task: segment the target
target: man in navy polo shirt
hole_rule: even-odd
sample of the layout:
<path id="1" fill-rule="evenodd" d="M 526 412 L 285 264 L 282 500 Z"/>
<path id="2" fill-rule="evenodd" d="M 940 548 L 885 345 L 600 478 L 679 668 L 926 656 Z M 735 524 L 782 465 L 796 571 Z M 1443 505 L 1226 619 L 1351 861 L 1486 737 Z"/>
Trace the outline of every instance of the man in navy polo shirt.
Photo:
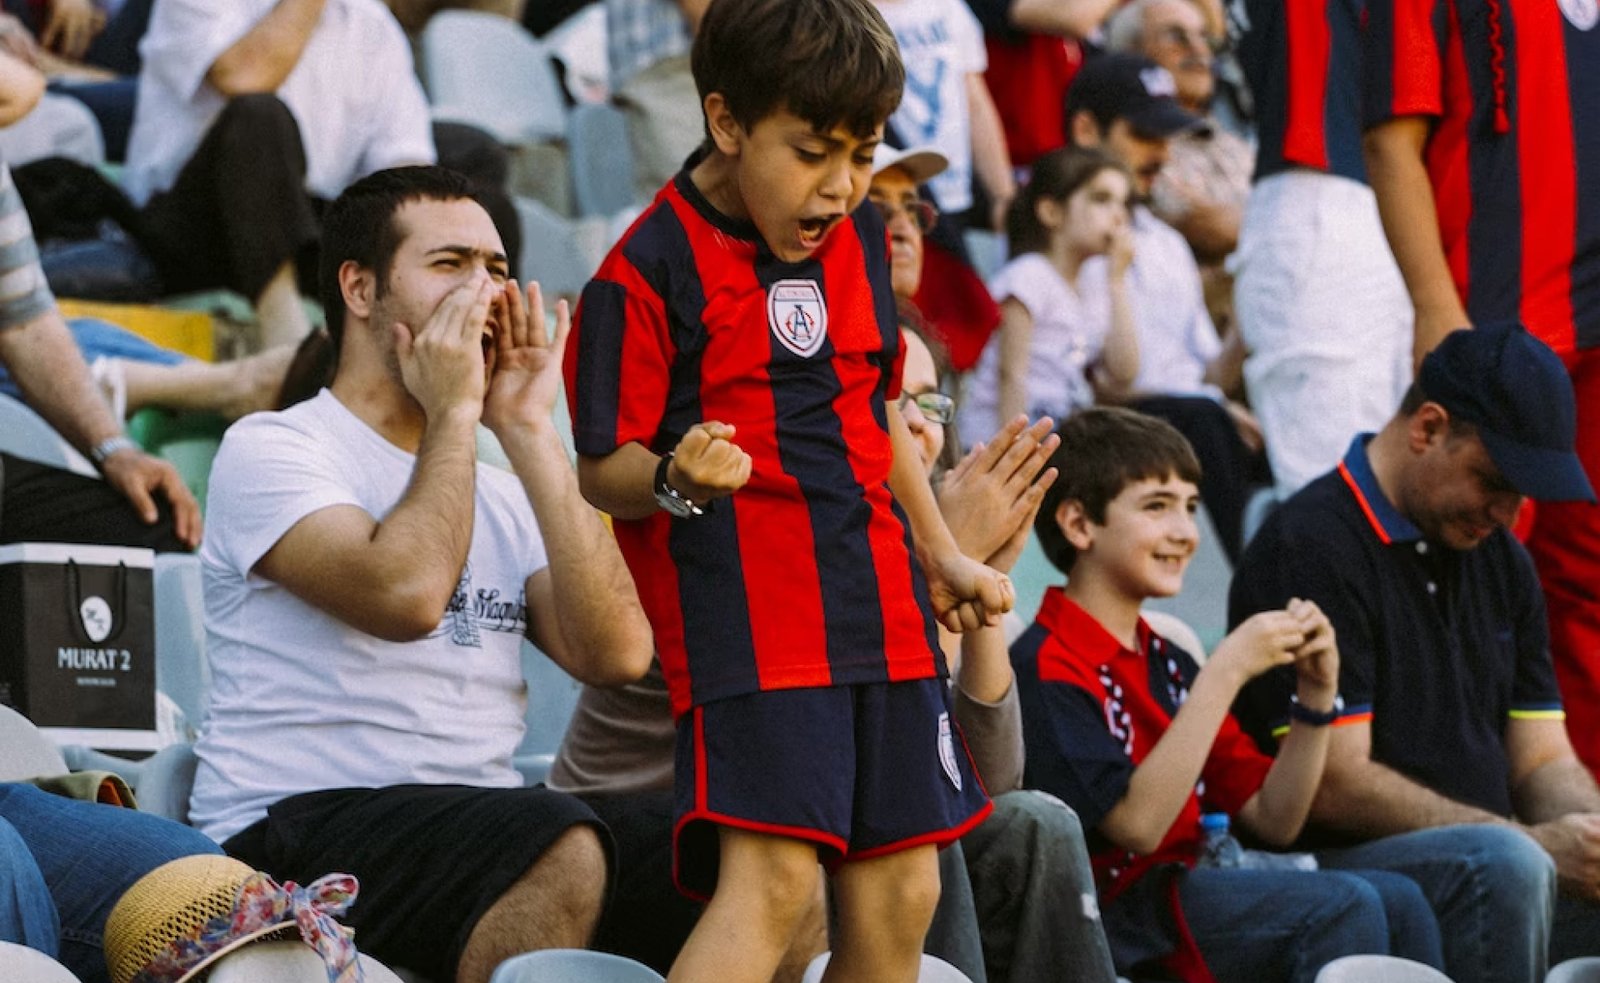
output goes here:
<path id="1" fill-rule="evenodd" d="M 1515 323 L 1501 322 L 1450 335 L 1427 357 L 1400 410 L 1378 434 L 1358 436 L 1341 464 L 1294 496 L 1270 517 L 1241 560 L 1230 595 L 1230 620 L 1235 623 L 1297 595 L 1314 601 L 1327 613 L 1339 638 L 1343 703 L 1307 834 L 1325 866 L 1390 868 L 1414 877 L 1434 904 L 1445 938 L 1447 968 L 1454 979 L 1542 980 L 1546 959 L 1595 954 L 1600 922 L 1600 791 L 1570 746 L 1550 657 L 1542 593 L 1529 556 L 1508 530 L 1526 497 L 1547 501 L 1595 501 L 1574 451 L 1575 414 L 1572 386 L 1558 356 Z M 1235 710 L 1241 722 L 1269 750 L 1287 719 L 1292 682 L 1273 675 L 1246 687 Z M 1562 890 L 1552 906 L 1551 858 Z"/>

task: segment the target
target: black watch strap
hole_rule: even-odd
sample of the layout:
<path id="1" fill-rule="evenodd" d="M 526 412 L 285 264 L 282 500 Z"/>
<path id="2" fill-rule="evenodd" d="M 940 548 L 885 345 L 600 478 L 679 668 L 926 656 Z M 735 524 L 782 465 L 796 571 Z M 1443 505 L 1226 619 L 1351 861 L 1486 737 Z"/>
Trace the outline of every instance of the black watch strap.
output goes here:
<path id="1" fill-rule="evenodd" d="M 1296 694 L 1290 694 L 1290 716 L 1291 720 L 1318 727 L 1330 725 L 1336 721 L 1343 714 L 1344 706 L 1342 696 L 1336 695 L 1330 710 L 1325 712 L 1314 710 L 1303 705 Z"/>
<path id="2" fill-rule="evenodd" d="M 661 457 L 656 468 L 654 480 L 654 494 L 659 505 L 673 517 L 684 518 L 702 515 L 705 510 L 671 486 L 668 480 L 668 468 L 675 453 L 669 452 Z"/>

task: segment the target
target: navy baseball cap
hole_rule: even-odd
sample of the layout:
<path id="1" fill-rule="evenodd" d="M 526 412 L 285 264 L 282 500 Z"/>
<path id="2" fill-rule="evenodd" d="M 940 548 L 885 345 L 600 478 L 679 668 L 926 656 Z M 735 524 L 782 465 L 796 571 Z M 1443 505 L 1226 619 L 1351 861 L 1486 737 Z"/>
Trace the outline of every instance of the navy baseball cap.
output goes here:
<path id="1" fill-rule="evenodd" d="M 1065 111 L 1068 121 L 1078 111 L 1087 110 L 1100 119 L 1126 119 L 1135 132 L 1145 137 L 1164 138 L 1187 132 L 1209 134 L 1210 128 L 1204 119 L 1182 108 L 1176 101 L 1176 84 L 1169 71 L 1144 56 L 1122 53 L 1112 53 L 1089 58 L 1081 67 L 1066 94 Z"/>
<path id="2" fill-rule="evenodd" d="M 1515 322 L 1497 322 L 1451 333 L 1423 361 L 1416 381 L 1426 398 L 1443 406 L 1452 416 L 1474 425 L 1488 453 L 1505 479 L 1518 491 L 1533 500 L 1596 502 L 1596 496 L 1575 452 L 1576 412 L 1572 382 L 1559 356 Z"/>

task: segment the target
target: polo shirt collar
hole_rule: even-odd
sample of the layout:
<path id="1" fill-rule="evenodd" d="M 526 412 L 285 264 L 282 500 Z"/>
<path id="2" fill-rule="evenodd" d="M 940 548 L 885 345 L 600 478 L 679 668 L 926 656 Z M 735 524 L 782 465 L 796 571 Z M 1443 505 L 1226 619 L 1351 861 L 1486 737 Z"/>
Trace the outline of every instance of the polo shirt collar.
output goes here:
<path id="1" fill-rule="evenodd" d="M 1382 490 L 1372 469 L 1367 452 L 1367 445 L 1374 435 L 1369 432 L 1355 437 L 1337 471 L 1355 498 L 1363 514 L 1379 539 L 1384 545 L 1418 541 L 1423 538 L 1421 531 L 1390 502 Z"/>
<path id="2" fill-rule="evenodd" d="M 1117 657 L 1129 657 L 1142 658 L 1142 653 L 1149 650 L 1150 630 L 1142 618 L 1138 621 L 1136 641 L 1141 651 L 1135 652 L 1126 648 L 1091 615 L 1065 594 L 1063 587 L 1048 587 L 1043 597 L 1037 620 L 1047 628 L 1055 638 L 1065 641 L 1077 655 L 1094 664 L 1107 664 Z"/>

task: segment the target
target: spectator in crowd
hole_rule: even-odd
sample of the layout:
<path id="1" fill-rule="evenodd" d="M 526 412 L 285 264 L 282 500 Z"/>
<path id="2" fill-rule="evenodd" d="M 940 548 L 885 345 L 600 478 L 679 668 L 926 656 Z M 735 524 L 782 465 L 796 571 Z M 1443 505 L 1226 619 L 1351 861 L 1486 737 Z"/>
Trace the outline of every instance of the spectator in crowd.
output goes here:
<path id="1" fill-rule="evenodd" d="M 1280 500 L 1338 463 L 1353 434 L 1382 428 L 1398 405 L 1412 377 L 1410 300 L 1384 236 L 1362 158 L 1360 117 L 1361 3 L 1333 3 L 1307 16 L 1287 0 L 1247 0 L 1239 57 L 1255 99 L 1259 140 L 1254 183 L 1245 207 L 1239 246 L 1231 264 L 1236 276 L 1234 299 L 1241 338 L 1250 352 L 1243 367 L 1251 405 L 1259 418 Z"/>
<path id="2" fill-rule="evenodd" d="M 1281 847 L 1295 839 L 1309 812 L 1323 766 L 1336 705 L 1339 655 L 1334 632 L 1316 604 L 1298 599 L 1257 615 L 1225 637 L 1204 666 L 1146 626 L 1140 611 L 1146 598 L 1176 595 L 1200 534 L 1194 520 L 1199 464 L 1181 434 L 1163 422 L 1119 408 L 1091 408 L 1065 421 L 1053 461 L 1062 473 L 1037 516 L 1036 528 L 1047 557 L 1069 580 L 1048 591 L 1035 623 L 1013 646 L 1027 745 L 1027 784 L 1063 797 L 1093 831 L 1093 860 L 1108 934 L 1118 970 L 1128 976 L 1162 970 L 1185 981 L 1234 980 L 1310 982 L 1324 964 L 1347 954 L 1390 952 L 1438 966 L 1439 931 L 1415 882 L 1379 871 L 1353 874 L 1209 863 L 1202 859 L 1201 810 L 1226 812 L 1262 842 Z M 1258 751 L 1227 711 L 1241 685 L 1275 667 L 1284 667 L 1297 684 L 1296 719 L 1275 762 Z"/>
<path id="3" fill-rule="evenodd" d="M 524 295 L 507 273 L 504 246 L 465 178 L 437 167 L 384 170 L 352 185 L 328 211 L 322 263 L 323 296 L 339 358 L 331 387 L 284 412 L 250 416 L 227 431 L 209 485 L 211 530 L 201 550 L 212 686 L 190 819 L 232 855 L 277 878 L 305 882 L 331 869 L 355 874 L 363 890 L 349 917 L 367 952 L 432 979 L 483 983 L 502 959 L 530 948 L 585 946 L 598 916 L 608 878 L 598 821 L 579 801 L 543 788 L 523 788 L 510 759 L 522 736 L 525 691 L 519 655 L 524 634 L 580 681 L 609 684 L 638 677 L 649 663 L 649 631 L 611 536 L 583 499 L 551 415 L 568 327 L 563 304 L 551 338 L 536 283 Z M 475 429 L 480 419 L 498 438 L 514 473 L 475 464 Z"/>
<path id="4" fill-rule="evenodd" d="M 1228 558 L 1236 558 L 1242 542 L 1243 512 L 1253 487 L 1264 479 L 1265 463 L 1259 426 L 1248 409 L 1227 396 L 1238 386 L 1242 349 L 1233 335 L 1220 339 L 1204 302 L 1201 277 L 1192 253 L 1182 236 L 1152 213 L 1148 205 L 1151 188 L 1166 162 L 1170 138 L 1205 124 L 1175 102 L 1176 84 L 1168 71 L 1140 56 L 1109 54 L 1088 62 L 1068 93 L 1066 112 L 1073 145 L 1102 148 L 1122 160 L 1134 175 L 1132 222 L 1134 254 L 1129 276 L 1138 330 L 1139 370 L 1128 401 L 1135 409 L 1167 419 L 1185 435 L 1202 462 L 1201 494 Z M 1103 277 L 1095 266 L 1108 260 L 1097 256 L 1086 261 L 1082 276 Z"/>
<path id="5" fill-rule="evenodd" d="M 100 481 L 0 453 L 0 542 L 43 541 L 142 546 L 163 550 L 190 550 L 200 541 L 201 523 L 198 505 L 171 465 L 145 454 L 125 434 L 100 395 L 46 284 L 28 219 L 7 167 L 0 161 L 0 307 L 0 361 L 23 398 L 69 442 L 90 458 L 106 480 Z M 43 86 L 0 86 L 0 126 L 27 113 Z M 18 78 L 38 81 L 37 75 L 25 70 Z"/>
<path id="6" fill-rule="evenodd" d="M 962 554 L 938 512 L 897 404 L 902 346 L 893 318 L 886 230 L 866 199 L 875 146 L 901 96 L 905 70 L 886 21 L 867 0 L 717 0 L 703 18 L 691 58 L 710 140 L 615 247 L 584 292 L 567 378 L 583 488 L 610 515 L 650 616 L 679 727 L 675 871 L 681 888 L 711 900 L 672 967 L 675 979 L 768 980 L 815 895 L 819 857 L 830 869 L 838 918 L 830 980 L 904 979 L 912 976 L 938 894 L 936 846 L 956 840 L 991 811 L 950 715 L 944 660 L 933 644 L 935 617 L 955 628 L 997 622 L 1014 598 L 1009 579 Z M 884 734 L 926 733 L 927 742 L 885 742 Z"/>
<path id="7" fill-rule="evenodd" d="M 141 48 L 145 57 L 123 186 L 142 212 L 146 244 L 169 292 L 226 286 L 251 299 L 261 323 L 263 347 L 295 344 L 310 331 L 297 282 L 297 265 L 314 257 L 319 211 L 351 181 L 381 168 L 434 161 L 436 132 L 446 164 L 473 176 L 514 258 L 514 214 L 502 191 L 506 157 L 484 133 L 459 125 L 433 127 L 404 33 L 381 0 L 245 0 L 220 6 L 200 0 L 160 0 Z"/>
<path id="8" fill-rule="evenodd" d="M 1558 357 L 1513 322 L 1451 335 L 1424 360 L 1415 386 L 1381 432 L 1356 438 L 1339 468 L 1314 481 L 1269 516 L 1235 574 L 1228 607 L 1234 624 L 1296 596 L 1317 602 L 1332 622 L 1341 648 L 1341 706 L 1307 837 L 1324 866 L 1390 869 L 1415 878 L 1435 908 L 1444 937 L 1447 972 L 1456 981 L 1543 980 L 1546 961 L 1600 953 L 1600 908 L 1594 904 L 1600 867 L 1600 791 L 1575 756 L 1562 725 L 1562 701 L 1552 672 L 1541 592 L 1527 554 L 1507 529 L 1526 496 L 1550 501 L 1594 499 L 1575 454 L 1572 389 Z M 1256 681 L 1240 696 L 1240 717 L 1257 740 L 1269 748 L 1289 706 L 1289 681 L 1273 675 Z"/>
<path id="9" fill-rule="evenodd" d="M 710 0 L 604 0 L 612 99 L 628 116 L 637 198 L 647 201 L 682 168 L 684 162 L 706 138 L 700 99 L 689 64 L 689 54 L 693 36 Z"/>
<path id="10" fill-rule="evenodd" d="M 888 123 L 897 144 L 904 146 L 930 146 L 944 155 L 950 166 L 931 180 L 932 193 L 940 209 L 964 227 L 1001 229 L 1005 212 L 1016 189 L 1003 128 L 983 76 L 987 61 L 980 26 L 962 0 L 873 0 L 894 33 L 907 71 L 902 101 Z M 974 179 L 985 191 L 987 212 L 972 215 Z"/>
<path id="11" fill-rule="evenodd" d="M 1483 0 L 1447 0 L 1433 9 L 1373 0 L 1366 35 L 1365 152 L 1385 229 L 1414 305 L 1414 356 L 1419 358 L 1451 331 L 1489 320 L 1518 319 L 1566 361 L 1579 408 L 1577 451 L 1592 481 L 1600 475 L 1600 300 L 1600 222 L 1594 220 L 1596 167 L 1600 167 L 1600 123 L 1589 94 L 1600 90 L 1600 52 L 1595 45 L 1600 8 L 1588 0 L 1521 7 Z M 1539 508 L 1528 542 L 1546 593 L 1556 674 L 1565 700 L 1576 710 L 1566 721 L 1574 747 L 1592 772 L 1600 769 L 1600 670 L 1600 608 L 1594 586 L 1600 573 L 1600 507 L 1569 501 Z M 1463 58 L 1467 65 L 1492 65 L 1496 71 L 1459 73 Z M 1417 20 L 1438 13 L 1439 31 Z"/>
<path id="12" fill-rule="evenodd" d="M 1176 133 L 1169 142 L 1168 158 L 1152 184 L 1150 206 L 1156 215 L 1183 234 L 1207 275 L 1220 275 L 1220 264 L 1237 246 L 1242 210 L 1249 188 L 1253 148 L 1242 138 L 1221 126 L 1209 114 L 1216 87 L 1213 48 L 1217 41 L 1197 0 L 1132 0 L 1115 13 L 1105 26 L 1108 50 L 1143 55 L 1169 71 L 1175 83 L 1175 100 L 1187 111 L 1206 120 L 1207 126 Z"/>
<path id="13" fill-rule="evenodd" d="M 220 852 L 214 843 L 192 828 L 136 810 L 59 796 L 27 783 L 0 783 L 0 939 L 39 951 L 63 963 L 81 983 L 110 983 L 101 946 L 106 918 L 124 891 L 150 870 L 179 857 Z"/>
<path id="14" fill-rule="evenodd" d="M 967 0 L 984 31 L 988 65 L 984 76 L 1001 120 L 1011 161 L 1021 177 L 1042 154 L 1068 144 L 1062 108 L 1070 84 L 1085 57 L 1085 41 L 1097 35 L 1103 22 L 1117 7 L 1120 0 Z"/>
<path id="15" fill-rule="evenodd" d="M 1120 160 L 1097 150 L 1064 147 L 1040 158 L 1008 218 L 1012 259 L 993 279 L 989 287 L 1002 308 L 1001 329 L 988 344 L 973 376 L 961 419 L 962 437 L 972 443 L 1015 415 L 1064 417 L 1095 402 L 1097 389 L 1116 397 L 1125 395 L 1139 372 L 1138 336 L 1126 273 L 1133 258 L 1133 238 L 1128 228 L 1132 176 Z M 1093 277 L 1083 274 L 1087 259 L 1109 255 L 1109 262 L 1095 264 Z"/>

